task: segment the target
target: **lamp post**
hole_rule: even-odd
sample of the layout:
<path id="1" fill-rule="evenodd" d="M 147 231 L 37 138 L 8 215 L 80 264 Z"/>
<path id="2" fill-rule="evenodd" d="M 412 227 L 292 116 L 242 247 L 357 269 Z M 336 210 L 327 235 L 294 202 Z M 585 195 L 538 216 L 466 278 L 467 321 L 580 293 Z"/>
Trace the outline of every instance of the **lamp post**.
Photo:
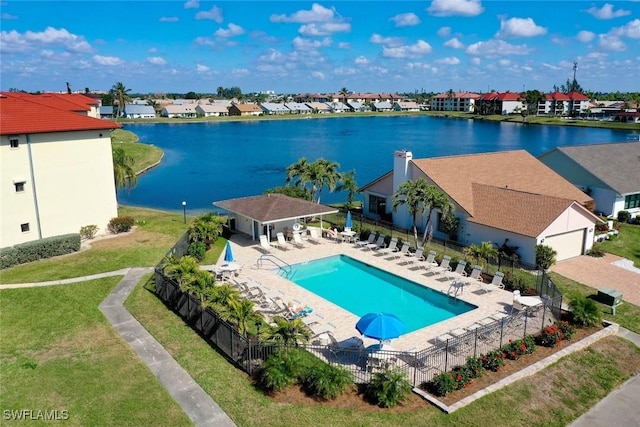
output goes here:
<path id="1" fill-rule="evenodd" d="M 187 205 L 186 201 L 182 201 L 183 212 L 184 224 L 186 224 L 186 205 Z"/>

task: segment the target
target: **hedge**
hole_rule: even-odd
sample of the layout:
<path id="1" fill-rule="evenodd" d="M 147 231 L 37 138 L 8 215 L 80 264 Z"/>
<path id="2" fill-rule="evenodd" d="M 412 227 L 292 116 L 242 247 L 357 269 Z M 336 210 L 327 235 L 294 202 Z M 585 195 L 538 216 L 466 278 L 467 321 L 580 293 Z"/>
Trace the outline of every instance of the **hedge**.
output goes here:
<path id="1" fill-rule="evenodd" d="M 79 233 L 73 233 L 62 235 L 49 237 L 0 249 L 0 269 L 4 269 L 22 264 L 78 251 L 81 245 L 81 237 Z"/>

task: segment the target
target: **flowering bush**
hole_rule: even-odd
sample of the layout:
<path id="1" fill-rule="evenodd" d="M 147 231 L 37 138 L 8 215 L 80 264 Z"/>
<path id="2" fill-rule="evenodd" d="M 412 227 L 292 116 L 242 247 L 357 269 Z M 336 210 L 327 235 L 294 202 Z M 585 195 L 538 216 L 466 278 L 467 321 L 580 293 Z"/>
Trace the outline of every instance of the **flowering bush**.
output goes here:
<path id="1" fill-rule="evenodd" d="M 485 369 L 482 362 L 481 357 L 475 357 L 471 356 L 467 358 L 466 366 L 469 370 L 472 378 L 478 378 L 485 374 Z"/>
<path id="2" fill-rule="evenodd" d="M 504 359 L 506 355 L 502 350 L 493 350 L 482 356 L 481 357 L 482 364 L 485 369 L 495 372 L 498 372 L 503 365 L 505 364 Z"/>
<path id="3" fill-rule="evenodd" d="M 560 331 L 564 334 L 564 338 L 567 340 L 571 340 L 575 332 L 576 328 L 576 327 L 568 322 L 564 321 L 560 322 L 557 322 L 558 327 Z"/>
<path id="4" fill-rule="evenodd" d="M 444 396 L 447 394 L 456 390 L 456 380 L 451 372 L 444 372 L 437 375 L 433 378 L 432 383 L 435 393 L 439 396 Z"/>
<path id="5" fill-rule="evenodd" d="M 513 341 L 514 340 L 509 340 L 509 343 L 502 347 L 507 359 L 513 360 L 517 360 L 521 355 L 530 354 L 535 350 L 535 340 L 530 336 L 526 336 L 522 339 Z"/>

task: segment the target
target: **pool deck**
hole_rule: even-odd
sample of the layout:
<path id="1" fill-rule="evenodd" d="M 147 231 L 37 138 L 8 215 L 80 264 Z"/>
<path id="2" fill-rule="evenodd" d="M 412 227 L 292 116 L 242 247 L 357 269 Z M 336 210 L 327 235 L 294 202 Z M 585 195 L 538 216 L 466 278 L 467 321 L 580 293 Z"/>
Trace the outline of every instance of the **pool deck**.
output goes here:
<path id="1" fill-rule="evenodd" d="M 273 296 L 278 296 L 285 302 L 291 301 L 312 307 L 313 313 L 322 317 L 319 324 L 330 323 L 333 327 L 330 332 L 338 341 L 361 335 L 354 327 L 359 317 L 299 286 L 277 274 L 275 265 L 269 262 L 264 262 L 262 268 L 258 268 L 257 261 L 263 253 L 259 249 L 259 242 L 251 240 L 249 236 L 242 234 L 235 234 L 230 238 L 236 261 L 243 267 L 238 278 L 257 282 Z M 426 269 L 409 268 L 423 263 L 417 261 L 409 265 L 403 264 L 410 258 L 403 256 L 392 259 L 390 254 L 382 255 L 378 252 L 356 247 L 348 242 L 337 243 L 323 238 L 321 244 L 314 244 L 305 241 L 306 247 L 298 249 L 292 245 L 286 251 L 276 248 L 271 249 L 271 254 L 290 265 L 335 255 L 343 254 L 446 294 L 450 288 L 451 280 L 444 274 L 429 276 L 424 275 Z M 456 328 L 463 328 L 479 320 L 498 312 L 509 314 L 511 309 L 512 293 L 498 288 L 486 294 L 481 291 L 477 283 L 464 286 L 464 292 L 457 297 L 479 308 L 404 335 L 397 339 L 392 340 L 391 344 L 396 350 L 416 351 L 433 345 L 436 336 Z M 377 343 L 374 339 L 363 338 L 365 346 Z M 224 263 L 221 256 L 219 264 Z"/>

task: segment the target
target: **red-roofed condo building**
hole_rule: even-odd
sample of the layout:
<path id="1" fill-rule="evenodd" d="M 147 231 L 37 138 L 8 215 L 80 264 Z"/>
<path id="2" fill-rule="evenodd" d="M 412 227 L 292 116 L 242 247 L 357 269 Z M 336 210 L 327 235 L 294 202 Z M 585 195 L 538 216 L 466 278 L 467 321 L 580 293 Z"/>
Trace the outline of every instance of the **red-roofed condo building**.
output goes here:
<path id="1" fill-rule="evenodd" d="M 83 106 L 84 97 L 59 95 L 47 96 L 0 92 L 0 248 L 20 243 L 63 234 L 78 232 L 82 226 L 95 224 L 104 232 L 110 219 L 117 216 L 117 204 L 113 170 L 110 131 L 120 125 L 92 117 L 95 106 L 88 102 Z"/>

